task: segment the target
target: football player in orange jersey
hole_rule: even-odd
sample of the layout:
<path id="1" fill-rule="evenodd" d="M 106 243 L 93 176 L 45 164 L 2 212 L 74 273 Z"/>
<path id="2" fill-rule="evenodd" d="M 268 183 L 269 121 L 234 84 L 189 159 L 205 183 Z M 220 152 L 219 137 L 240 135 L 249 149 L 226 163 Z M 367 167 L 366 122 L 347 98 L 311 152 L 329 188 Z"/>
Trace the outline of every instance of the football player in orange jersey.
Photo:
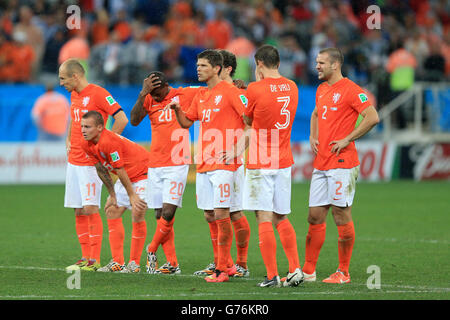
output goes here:
<path id="1" fill-rule="evenodd" d="M 248 248 L 250 233 L 250 227 L 247 218 L 243 213 L 242 208 L 242 196 L 244 176 L 244 166 L 242 165 L 236 170 L 232 190 L 234 194 L 236 206 L 230 207 L 230 215 L 235 235 L 237 253 L 236 266 L 236 272 L 233 277 L 247 277 L 250 275 L 247 264 Z M 233 78 L 237 65 L 236 56 L 232 53 L 226 50 L 218 50 L 223 59 L 223 67 L 219 75 L 220 79 L 237 86 L 245 96 L 245 84 L 239 82 L 235 84 Z M 194 272 L 195 275 L 204 276 L 210 275 L 214 272 L 217 261 L 217 226 L 214 215 L 208 214 L 205 210 L 205 218 L 209 226 L 214 255 L 214 261 L 201 270 Z"/>
<path id="2" fill-rule="evenodd" d="M 81 130 L 85 140 L 82 146 L 87 155 L 95 161 L 95 167 L 100 178 L 110 194 L 105 205 L 105 210 L 108 221 L 109 237 L 112 256 L 112 261 L 96 271 L 106 272 L 139 273 L 141 256 L 146 238 L 147 231 L 145 217 L 147 206 L 145 199 L 147 184 L 147 167 L 149 159 L 149 153 L 141 146 L 111 131 L 104 128 L 104 121 L 101 114 L 96 111 L 89 111 L 81 118 Z M 123 252 L 124 229 L 122 221 L 122 215 L 129 208 L 132 213 L 132 231 L 130 255 L 129 263 L 125 266 Z M 108 170 L 119 177 L 114 185 Z"/>
<path id="3" fill-rule="evenodd" d="M 324 81 L 317 87 L 315 108 L 311 116 L 310 137 L 310 144 L 315 157 L 313 164 L 314 168 L 310 187 L 308 220 L 309 228 L 306 239 L 304 272 L 306 281 L 316 281 L 316 265 L 321 248 L 325 240 L 326 226 L 326 218 L 330 208 L 338 230 L 338 248 L 339 266 L 336 272 L 322 281 L 326 283 L 350 283 L 349 267 L 355 238 L 355 231 L 351 211 L 355 190 L 355 186 L 359 171 L 359 160 L 354 141 L 369 132 L 379 121 L 378 115 L 376 110 L 362 88 L 349 79 L 343 76 L 341 70 L 344 58 L 340 50 L 336 48 L 327 48 L 320 51 L 316 59 L 316 67 L 319 79 Z M 360 114 L 364 118 L 355 129 L 355 124 Z"/>
<path id="4" fill-rule="evenodd" d="M 236 267 L 233 263 L 230 252 L 232 241 L 232 226 L 230 218 L 230 209 L 235 201 L 231 187 L 234 181 L 235 171 L 243 164 L 237 159 L 229 164 L 219 160 L 222 153 L 236 143 L 244 131 L 243 112 L 247 99 L 238 88 L 227 82 L 220 79 L 219 75 L 222 68 L 223 59 L 220 53 L 214 50 L 206 50 L 197 55 L 197 71 L 199 80 L 206 83 L 207 87 L 201 89 L 194 98 L 189 108 L 185 113 L 181 108 L 180 104 L 174 101 L 166 107 L 175 110 L 177 120 L 182 128 L 189 128 L 196 120 L 200 121 L 200 135 L 198 141 L 199 149 L 196 157 L 197 171 L 196 182 L 197 206 L 206 214 L 214 216 L 217 227 L 217 264 L 213 274 L 204 278 L 208 282 L 224 282 L 229 280 L 229 276 L 236 274 Z"/>
<path id="5" fill-rule="evenodd" d="M 70 59 L 61 64 L 59 71 L 60 85 L 64 86 L 67 91 L 71 93 L 71 109 L 70 114 L 71 120 L 66 141 L 66 145 L 68 157 L 68 163 L 66 173 L 66 181 L 64 207 L 74 208 L 76 233 L 81 246 L 82 258 L 72 265 L 66 268 L 71 269 L 80 269 L 88 271 L 96 271 L 100 266 L 100 253 L 101 249 L 103 224 L 99 212 L 102 182 L 99 178 L 94 166 L 94 160 L 86 156 L 81 146 L 83 140 L 81 132 L 81 117 L 90 110 L 95 110 L 101 113 L 105 122 L 110 114 L 114 119 L 112 131 L 121 134 L 129 120 L 120 106 L 107 90 L 97 85 L 89 83 L 85 76 L 85 71 L 81 64 L 75 59 Z"/>
<path id="6" fill-rule="evenodd" d="M 152 241 L 147 247 L 147 273 L 176 274 L 181 272 L 177 258 L 174 241 L 174 218 L 176 210 L 182 205 L 182 197 L 185 189 L 189 166 L 191 160 L 189 134 L 188 130 L 180 127 L 172 110 L 164 107 L 172 101 L 178 101 L 184 110 L 188 108 L 194 96 L 198 91 L 199 87 L 173 88 L 168 84 L 165 74 L 154 70 L 143 82 L 143 86 L 139 96 L 131 112 L 131 124 L 136 126 L 148 115 L 150 120 L 152 139 L 150 149 L 150 161 L 148 167 L 148 184 L 147 199 L 148 207 L 155 209 L 157 224 Z M 156 251 L 161 244 L 168 261 L 158 269 Z"/>
<path id="7" fill-rule="evenodd" d="M 303 275 L 299 262 L 295 231 L 289 220 L 291 196 L 291 167 L 294 163 L 290 143 L 291 131 L 297 108 L 298 100 L 298 89 L 296 84 L 279 73 L 280 60 L 278 50 L 274 47 L 267 44 L 257 49 L 254 59 L 256 64 L 255 77 L 257 81 L 250 83 L 247 89 L 248 105 L 245 109 L 244 118 L 247 124 L 251 125 L 249 153 L 247 160 L 247 168 L 244 185 L 243 205 L 245 210 L 255 210 L 258 227 L 259 245 L 267 273 L 266 280 L 258 284 L 261 287 L 298 286 L 303 280 Z M 276 254 L 276 240 L 273 227 L 276 228 L 289 263 L 289 272 L 283 284 L 278 273 Z"/>

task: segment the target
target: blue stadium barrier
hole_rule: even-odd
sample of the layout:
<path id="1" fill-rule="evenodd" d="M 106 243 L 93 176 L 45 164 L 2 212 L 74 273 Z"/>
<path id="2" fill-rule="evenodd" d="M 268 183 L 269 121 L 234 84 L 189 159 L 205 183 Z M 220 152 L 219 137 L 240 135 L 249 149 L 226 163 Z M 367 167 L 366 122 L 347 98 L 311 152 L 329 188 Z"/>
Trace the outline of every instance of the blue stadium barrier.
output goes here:
<path id="1" fill-rule="evenodd" d="M 38 131 L 31 118 L 31 110 L 36 99 L 46 91 L 43 85 L 29 85 L 20 84 L 16 85 L 0 85 L 0 142 L 32 142 L 37 140 Z M 316 87 L 307 86 L 299 86 L 299 103 L 295 119 L 293 124 L 292 137 L 292 141 L 302 141 L 309 140 L 309 135 L 310 117 L 314 108 Z M 141 89 L 139 86 L 106 86 L 106 88 L 123 108 L 128 117 Z M 151 141 L 151 136 L 150 123 L 147 116 L 140 125 L 136 127 L 129 124 L 124 130 L 123 135 L 131 140 L 144 143 Z M 61 87 L 54 89 L 63 94 L 70 100 L 70 95 Z M 194 137 L 194 131 L 199 129 L 197 124 L 190 129 L 191 137 Z M 180 86 L 180 84 L 173 86 L 176 87 Z"/>

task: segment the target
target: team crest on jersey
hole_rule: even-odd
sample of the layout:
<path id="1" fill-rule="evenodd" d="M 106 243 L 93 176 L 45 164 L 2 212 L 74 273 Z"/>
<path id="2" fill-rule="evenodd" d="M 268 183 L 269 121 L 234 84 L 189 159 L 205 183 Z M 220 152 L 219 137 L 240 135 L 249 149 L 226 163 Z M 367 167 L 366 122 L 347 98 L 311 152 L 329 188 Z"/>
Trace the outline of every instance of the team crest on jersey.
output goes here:
<path id="1" fill-rule="evenodd" d="M 220 102 L 222 98 L 222 95 L 219 95 L 215 97 L 215 103 L 217 106 Z"/>
<path id="2" fill-rule="evenodd" d="M 89 103 L 90 99 L 91 98 L 87 96 L 85 97 L 84 97 L 82 102 L 83 106 L 84 106 L 86 107 Z"/>
<path id="3" fill-rule="evenodd" d="M 180 103 L 179 102 L 179 96 L 176 96 L 172 98 L 171 101 L 172 102 Z"/>
<path id="4" fill-rule="evenodd" d="M 336 104 L 341 96 L 340 93 L 334 93 L 332 99 L 335 104 Z"/>
<path id="5" fill-rule="evenodd" d="M 121 159 L 120 158 L 120 157 L 117 151 L 114 152 L 110 154 L 110 155 L 113 162 L 115 162 Z"/>

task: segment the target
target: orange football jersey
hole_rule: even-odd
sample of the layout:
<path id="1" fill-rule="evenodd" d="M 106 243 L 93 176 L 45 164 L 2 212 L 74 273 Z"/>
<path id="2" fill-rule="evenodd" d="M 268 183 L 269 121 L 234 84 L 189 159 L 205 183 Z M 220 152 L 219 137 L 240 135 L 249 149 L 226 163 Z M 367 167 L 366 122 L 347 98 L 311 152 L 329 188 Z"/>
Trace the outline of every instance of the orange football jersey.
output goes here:
<path id="1" fill-rule="evenodd" d="M 90 158 L 95 159 L 94 164 L 99 162 L 110 171 L 115 174 L 117 174 L 113 169 L 124 168 L 130 179 L 133 183 L 147 178 L 148 165 L 150 154 L 145 148 L 138 144 L 129 140 L 128 139 L 109 130 L 104 129 L 97 144 L 84 140 L 82 147 L 83 149 Z"/>
<path id="2" fill-rule="evenodd" d="M 184 88 L 171 88 L 168 94 L 164 100 L 160 102 L 154 101 L 149 93 L 144 100 L 143 108 L 147 111 L 151 123 L 152 137 L 150 149 L 151 158 L 149 163 L 149 167 L 162 167 L 188 164 L 192 163 L 191 159 L 189 135 L 189 130 L 181 128 L 172 109 L 164 110 L 165 106 L 173 101 L 179 102 L 183 111 L 187 110 L 200 87 L 188 87 Z"/>
<path id="3" fill-rule="evenodd" d="M 295 82 L 283 77 L 278 78 L 268 78 L 249 84 L 247 89 L 248 105 L 245 111 L 245 115 L 253 119 L 249 151 L 247 162 L 247 168 L 252 169 L 279 169 L 289 167 L 294 163 L 293 158 L 290 141 L 293 121 L 295 117 L 298 103 L 298 88 Z"/>
<path id="4" fill-rule="evenodd" d="M 105 124 L 108 119 L 108 115 L 114 115 L 121 110 L 121 106 L 118 104 L 107 90 L 95 84 L 90 84 L 79 93 L 72 91 L 71 96 L 71 124 L 72 124 L 70 140 L 71 146 L 68 159 L 70 164 L 84 166 L 96 164 L 94 160 L 88 158 L 82 148 L 81 143 L 84 140 L 81 133 L 81 119 L 84 114 L 92 110 L 97 111 L 102 114 Z"/>
<path id="5" fill-rule="evenodd" d="M 334 84 L 330 86 L 327 82 L 323 82 L 317 89 L 316 96 L 316 106 L 318 114 L 318 138 L 319 144 L 318 149 L 318 153 L 314 160 L 313 167 L 319 170 L 327 170 L 337 168 L 351 168 L 359 165 L 359 161 L 357 152 L 354 141 L 341 151 L 338 157 L 335 153 L 331 153 L 332 146 L 330 142 L 343 139 L 354 130 L 357 119 L 361 112 L 372 104 L 362 88 L 347 78 L 343 78 Z"/>
<path id="6" fill-rule="evenodd" d="M 204 172 L 216 170 L 223 170 L 236 171 L 238 167 L 242 164 L 238 159 L 232 164 L 227 165 L 223 162 L 218 161 L 221 152 L 228 150 L 234 145 L 243 133 L 244 125 L 242 116 L 247 99 L 240 89 L 224 81 L 220 81 L 213 89 L 201 88 L 193 100 L 191 105 L 186 112 L 187 118 L 193 121 L 200 120 L 200 129 L 198 143 L 198 151 L 195 160 L 197 167 L 197 172 Z"/>

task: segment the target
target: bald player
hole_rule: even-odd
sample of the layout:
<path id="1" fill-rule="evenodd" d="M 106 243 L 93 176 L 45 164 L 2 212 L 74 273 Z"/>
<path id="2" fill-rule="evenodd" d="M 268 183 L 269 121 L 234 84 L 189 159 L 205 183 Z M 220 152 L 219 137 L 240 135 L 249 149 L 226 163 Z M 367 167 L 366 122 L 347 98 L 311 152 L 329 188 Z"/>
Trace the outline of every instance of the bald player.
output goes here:
<path id="1" fill-rule="evenodd" d="M 86 155 L 82 147 L 81 119 L 84 114 L 92 110 L 100 112 L 106 124 L 109 114 L 114 118 L 112 131 L 120 134 L 128 123 L 128 119 L 121 107 L 107 90 L 97 85 L 89 83 L 85 75 L 85 70 L 78 60 L 70 59 L 62 63 L 59 69 L 59 77 L 60 83 L 71 95 L 71 108 L 70 112 L 71 120 L 66 141 L 68 160 L 66 175 L 66 182 L 64 207 L 74 208 L 76 231 L 81 248 L 82 256 L 76 263 L 67 267 L 67 269 L 81 269 L 87 271 L 96 271 L 100 266 L 100 255 L 103 232 L 103 225 L 99 212 L 102 182 L 98 176 L 94 166 L 96 161 Z"/>

